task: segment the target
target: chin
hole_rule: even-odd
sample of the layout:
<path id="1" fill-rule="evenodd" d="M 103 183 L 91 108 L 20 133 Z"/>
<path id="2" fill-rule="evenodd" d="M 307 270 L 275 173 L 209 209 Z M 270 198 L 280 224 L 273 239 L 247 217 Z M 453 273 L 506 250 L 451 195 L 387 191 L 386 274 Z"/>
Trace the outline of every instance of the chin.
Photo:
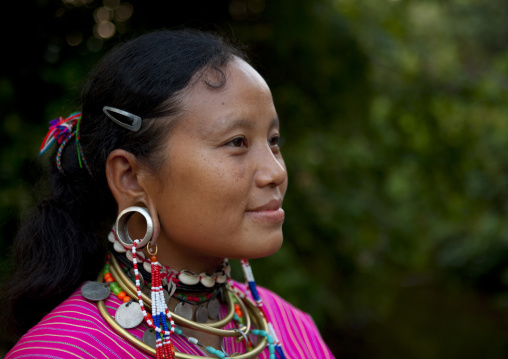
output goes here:
<path id="1" fill-rule="evenodd" d="M 262 242 L 263 243 L 256 242 L 257 245 L 249 250 L 250 251 L 245 251 L 245 255 L 240 255 L 239 257 L 234 259 L 239 259 L 244 258 L 249 259 L 253 259 L 266 257 L 274 254 L 280 249 L 283 243 L 283 237 L 281 232 L 280 234 L 271 238 L 267 238 L 267 240 Z M 233 258 L 232 256 L 228 258 Z"/>

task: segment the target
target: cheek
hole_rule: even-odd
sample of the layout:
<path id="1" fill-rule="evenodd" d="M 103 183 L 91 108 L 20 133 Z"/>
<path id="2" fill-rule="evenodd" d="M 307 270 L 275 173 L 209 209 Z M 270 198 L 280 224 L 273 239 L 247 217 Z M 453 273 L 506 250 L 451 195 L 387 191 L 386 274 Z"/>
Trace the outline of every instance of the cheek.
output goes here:
<path id="1" fill-rule="evenodd" d="M 240 237 L 243 228 L 244 212 L 250 188 L 249 183 L 248 168 L 236 165 L 232 165 L 230 161 L 220 161 L 208 160 L 199 162 L 199 166 L 173 166 L 173 172 L 169 179 L 171 183 L 166 186 L 165 195 L 159 197 L 158 202 L 161 210 L 160 215 L 162 230 L 167 238 L 171 238 L 176 243 L 181 243 L 198 251 L 208 250 L 210 245 L 214 248 L 232 244 L 229 239 Z"/>
<path id="2" fill-rule="evenodd" d="M 209 159 L 203 163 L 201 165 L 203 176 L 208 178 L 210 182 L 214 182 L 216 186 L 226 185 L 230 186 L 235 185 L 242 185 L 247 179 L 247 167 L 242 162 L 229 158 L 230 159 L 219 160 Z M 213 166 L 212 163 L 216 163 Z"/>
<path id="3" fill-rule="evenodd" d="M 224 161 L 207 171 L 206 186 L 201 187 L 207 193 L 202 193 L 210 199 L 210 208 L 218 209 L 224 215 L 243 214 L 243 210 L 240 209 L 246 201 L 249 190 L 249 183 L 247 171 L 246 167 L 233 165 Z M 220 215 L 218 212 L 213 214 Z"/>
<path id="4" fill-rule="evenodd" d="M 246 201 L 249 188 L 248 169 L 235 161 L 213 159 L 202 157 L 198 161 L 190 159 L 186 162 L 173 167 L 169 182 L 171 183 L 170 188 L 183 210 L 187 213 L 194 212 L 193 218 L 197 219 L 197 214 L 209 217 L 217 217 L 233 211 L 237 211 L 240 204 Z"/>

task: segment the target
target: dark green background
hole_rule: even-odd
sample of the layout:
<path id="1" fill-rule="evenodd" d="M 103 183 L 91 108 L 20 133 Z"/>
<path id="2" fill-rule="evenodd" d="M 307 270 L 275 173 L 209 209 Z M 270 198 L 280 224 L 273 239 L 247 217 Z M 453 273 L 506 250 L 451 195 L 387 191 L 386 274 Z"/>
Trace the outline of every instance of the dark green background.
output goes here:
<path id="1" fill-rule="evenodd" d="M 2 11 L 0 98 L 0 219 L 1 269 L 4 274 L 9 267 L 8 252 L 22 212 L 34 199 L 34 185 L 42 174 L 48 157 L 38 158 L 38 149 L 51 119 L 75 112 L 81 81 L 98 58 L 114 44 L 150 29 L 183 25 L 220 31 L 246 44 L 253 63 L 271 87 L 282 124 L 283 148 L 290 179 L 286 200 L 285 245 L 274 257 L 252 261 L 258 283 L 275 291 L 313 316 L 329 346 L 339 358 L 506 358 L 508 354 L 508 226 L 507 221 L 508 161 L 508 2 L 501 0 L 333 0 L 295 0 L 167 1 L 131 0 L 133 15 L 128 21 L 113 21 L 120 31 L 91 52 L 86 43 L 93 37 L 94 11 L 103 5 L 102 1 L 63 3 L 59 0 L 4 1 Z M 13 344 L 3 339 L 0 354 Z M 74 47 L 67 43 L 81 36 L 83 41 Z"/>

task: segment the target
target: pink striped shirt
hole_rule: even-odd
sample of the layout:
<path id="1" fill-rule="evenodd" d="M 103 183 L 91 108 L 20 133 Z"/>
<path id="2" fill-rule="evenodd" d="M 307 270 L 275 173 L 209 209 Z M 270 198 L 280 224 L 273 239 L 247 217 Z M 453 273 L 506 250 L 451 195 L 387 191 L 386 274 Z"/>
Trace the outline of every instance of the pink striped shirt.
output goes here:
<path id="1" fill-rule="evenodd" d="M 38 324 L 28 331 L 6 355 L 6 359 L 25 358 L 127 358 L 137 359 L 151 357 L 135 347 L 115 332 L 104 320 L 98 310 L 96 304 L 83 298 L 78 289 L 67 299 L 41 320 Z M 321 337 L 311 317 L 307 314 L 297 309 L 275 294 L 259 286 L 259 292 L 288 359 L 304 359 L 314 358 L 325 359 L 334 358 Z M 182 336 L 172 335 L 172 341 L 177 351 L 189 354 L 207 356 L 199 347 L 189 344 Z M 236 343 L 234 339 L 226 338 L 224 342 L 224 349 L 227 353 L 244 352 L 245 348 L 245 342 Z M 107 308 L 112 316 L 121 303 L 113 294 L 106 301 Z M 147 327 L 144 322 L 137 327 L 129 330 L 130 333 L 141 339 Z M 266 348 L 257 358 L 261 359 L 269 359 L 269 353 Z M 234 281 L 234 285 L 244 291 L 245 286 Z M 234 328 L 231 322 L 224 329 Z M 221 314 L 225 314 L 224 307 Z"/>

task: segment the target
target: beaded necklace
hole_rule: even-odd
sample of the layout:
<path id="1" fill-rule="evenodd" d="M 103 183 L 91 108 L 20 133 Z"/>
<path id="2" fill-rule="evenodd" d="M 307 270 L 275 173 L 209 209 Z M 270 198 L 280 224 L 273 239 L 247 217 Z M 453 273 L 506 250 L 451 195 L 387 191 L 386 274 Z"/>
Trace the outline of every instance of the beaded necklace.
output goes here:
<path id="1" fill-rule="evenodd" d="M 200 295 L 196 294 L 184 294 L 178 291 L 175 291 L 172 296 L 176 298 L 180 301 L 196 306 L 206 303 L 216 298 L 221 292 L 222 286 L 217 286 L 211 291 L 205 294 Z M 134 272 L 132 268 L 129 272 L 129 267 L 124 264 L 120 262 L 122 257 L 116 257 L 119 261 L 120 266 L 125 274 L 135 283 Z M 150 291 L 151 287 L 151 282 L 145 282 L 142 276 L 139 277 L 142 290 L 145 285 Z M 185 287 L 181 288 L 179 287 L 176 289 L 186 289 Z M 139 266 L 137 270 L 140 270 Z"/>
<path id="2" fill-rule="evenodd" d="M 220 268 L 216 269 L 213 274 L 205 273 L 201 273 L 197 274 L 187 270 L 178 271 L 167 266 L 160 265 L 161 279 L 163 286 L 168 286 L 172 282 L 186 291 L 205 291 L 227 282 L 230 278 L 231 268 L 227 258 L 223 262 Z M 108 240 L 113 244 L 113 250 L 117 253 L 121 254 L 125 253 L 125 256 L 118 256 L 119 261 L 128 260 L 125 264 L 132 265 L 132 252 L 130 248 L 125 248 L 116 236 L 114 229 L 112 229 L 108 236 Z M 149 260 L 147 260 L 142 252 L 138 252 L 138 263 L 142 263 L 142 267 L 139 267 L 138 269 L 145 281 L 151 281 L 151 265 Z"/>

